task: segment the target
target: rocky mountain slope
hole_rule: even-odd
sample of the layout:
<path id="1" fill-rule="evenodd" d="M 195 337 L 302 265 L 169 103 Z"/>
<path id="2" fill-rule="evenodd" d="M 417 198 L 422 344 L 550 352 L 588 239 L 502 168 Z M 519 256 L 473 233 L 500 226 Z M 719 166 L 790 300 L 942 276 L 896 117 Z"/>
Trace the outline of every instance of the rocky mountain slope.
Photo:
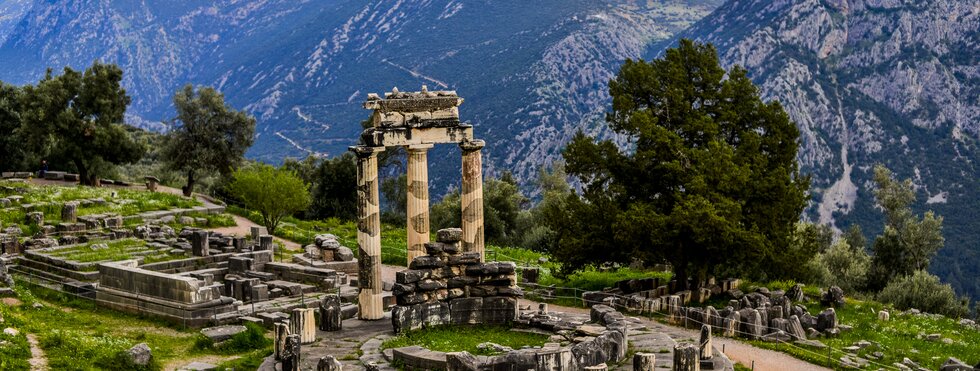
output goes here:
<path id="1" fill-rule="evenodd" d="M 919 194 L 919 210 L 933 210 L 945 217 L 946 247 L 932 265 L 932 270 L 954 285 L 958 291 L 980 297 L 980 219 L 976 218 L 980 205 L 980 148 L 980 1 L 826 0 L 749 0 L 728 2 L 678 36 L 714 43 L 725 65 L 744 65 L 769 99 L 778 99 L 801 129 L 801 162 L 803 169 L 813 175 L 814 197 L 810 218 L 842 228 L 859 222 L 870 235 L 880 232 L 881 221 L 871 193 L 871 168 L 880 162 L 895 170 L 901 178 L 913 178 Z M 646 57 L 655 56 L 673 41 L 652 47 Z"/>
<path id="2" fill-rule="evenodd" d="M 187 82 L 217 86 L 234 106 L 246 108 L 258 118 L 258 141 L 249 156 L 268 161 L 311 154 L 337 155 L 354 143 L 367 112 L 359 106 L 369 92 L 382 93 L 396 86 L 406 91 L 427 84 L 430 89 L 455 89 L 466 99 L 461 115 L 475 125 L 477 135 L 487 140 L 486 161 L 492 172 L 512 170 L 523 180 L 531 179 L 540 164 L 556 159 L 562 145 L 578 127 L 597 128 L 607 101 L 606 84 L 624 58 L 639 57 L 649 44 L 679 32 L 720 4 L 721 0 L 659 1 L 617 0 L 575 0 L 467 2 L 453 0 L 391 1 L 300 1 L 276 0 L 170 1 L 74 0 L 54 3 L 36 2 L 15 26 L 0 49 L 0 59 L 12 68 L 0 71 L 0 79 L 19 84 L 38 80 L 48 67 L 74 66 L 81 69 L 96 59 L 117 62 L 127 71 L 125 85 L 134 99 L 127 120 L 138 126 L 161 128 L 159 121 L 174 116 L 169 98 L 178 86 Z M 459 160 L 449 155 L 450 161 L 433 162 L 432 174 L 439 193 L 458 181 Z M 459 149 L 438 148 L 435 156 L 443 156 Z M 0 0 L 0 7 L 13 1 Z"/>

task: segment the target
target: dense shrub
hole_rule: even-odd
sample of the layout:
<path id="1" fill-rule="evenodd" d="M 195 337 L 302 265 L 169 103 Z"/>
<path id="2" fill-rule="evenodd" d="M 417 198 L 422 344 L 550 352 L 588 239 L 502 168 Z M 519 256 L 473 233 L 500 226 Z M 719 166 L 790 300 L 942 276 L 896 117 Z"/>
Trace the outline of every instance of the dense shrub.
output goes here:
<path id="1" fill-rule="evenodd" d="M 814 281 L 826 286 L 837 285 L 847 292 L 852 292 L 864 287 L 871 262 L 871 258 L 863 249 L 851 247 L 846 240 L 842 239 L 835 243 L 826 251 L 817 255 L 811 262 L 811 271 L 815 273 Z"/>
<path id="2" fill-rule="evenodd" d="M 946 315 L 954 318 L 965 316 L 968 312 L 967 302 L 956 297 L 954 292 L 950 285 L 941 283 L 939 277 L 920 270 L 911 275 L 892 280 L 877 297 L 879 301 L 891 304 L 902 310 L 913 308 L 926 312 Z"/>

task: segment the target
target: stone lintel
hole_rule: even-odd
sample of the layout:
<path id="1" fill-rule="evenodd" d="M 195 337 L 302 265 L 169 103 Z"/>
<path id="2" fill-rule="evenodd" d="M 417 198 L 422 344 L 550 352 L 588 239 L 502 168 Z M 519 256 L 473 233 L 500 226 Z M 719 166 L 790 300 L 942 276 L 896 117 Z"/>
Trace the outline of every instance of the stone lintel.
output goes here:
<path id="1" fill-rule="evenodd" d="M 376 156 L 380 152 L 384 151 L 385 147 L 367 146 L 357 145 L 359 146 L 351 146 L 347 149 L 352 152 L 359 157 L 365 157 Z"/>
<path id="2" fill-rule="evenodd" d="M 421 144 L 452 143 L 461 143 L 468 142 L 473 140 L 473 129 L 471 125 L 463 124 L 459 126 L 452 127 L 413 128 L 407 127 L 375 128 L 371 128 L 364 131 L 362 138 L 367 147 L 378 147 L 405 146 Z"/>

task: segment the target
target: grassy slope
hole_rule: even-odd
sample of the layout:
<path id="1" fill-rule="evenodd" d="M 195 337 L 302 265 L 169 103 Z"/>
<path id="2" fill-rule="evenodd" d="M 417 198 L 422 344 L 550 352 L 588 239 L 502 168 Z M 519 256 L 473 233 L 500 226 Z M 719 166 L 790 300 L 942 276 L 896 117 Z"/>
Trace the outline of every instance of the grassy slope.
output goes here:
<path id="1" fill-rule="evenodd" d="M 47 289 L 20 285 L 18 289 L 19 298 L 24 304 L 17 306 L 0 305 L 0 312 L 6 320 L 5 326 L 15 327 L 23 333 L 32 333 L 38 336 L 40 344 L 46 355 L 51 369 L 65 370 L 112 369 L 126 368 L 119 364 L 117 353 L 140 343 L 147 343 L 151 349 L 156 363 L 156 368 L 165 364 L 177 363 L 197 357 L 211 355 L 220 355 L 229 358 L 238 357 L 223 351 L 194 349 L 199 333 L 192 329 L 176 329 L 164 323 L 99 307 L 90 302 L 77 300 Z M 255 357 L 268 355 L 269 348 L 256 351 L 236 353 L 242 357 L 238 362 L 254 361 Z M 21 360 L 28 359 L 31 355 L 18 351 L 11 360 L 16 367 Z M 36 309 L 31 306 L 36 302 L 44 306 Z M 0 355 L 10 354 L 0 350 Z"/>

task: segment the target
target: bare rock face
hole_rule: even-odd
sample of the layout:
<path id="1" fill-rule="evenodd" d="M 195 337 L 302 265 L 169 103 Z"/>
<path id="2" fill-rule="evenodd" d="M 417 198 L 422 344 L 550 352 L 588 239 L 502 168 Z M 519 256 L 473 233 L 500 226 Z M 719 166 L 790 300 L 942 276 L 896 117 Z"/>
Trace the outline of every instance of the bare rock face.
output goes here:
<path id="1" fill-rule="evenodd" d="M 778 100 L 801 131 L 799 158 L 803 171 L 810 174 L 820 202 L 807 211 L 815 219 L 842 229 L 839 215 L 872 212 L 873 203 L 858 198 L 869 197 L 873 164 L 886 163 L 903 178 L 914 178 L 919 197 L 935 207 L 976 202 L 978 195 L 956 189 L 980 189 L 980 174 L 963 160 L 980 158 L 980 148 L 963 149 L 980 138 L 980 73 L 976 54 L 977 28 L 980 18 L 975 2 L 941 0 L 923 2 L 890 0 L 811 0 L 789 1 L 752 0 L 727 2 L 700 22 L 678 36 L 714 43 L 726 68 L 737 64 L 746 68 L 766 99 Z M 977 265 L 975 260 L 951 258 L 971 247 L 965 242 L 952 241 L 936 258 L 943 265 L 936 274 L 947 280 L 953 272 Z M 944 224 L 962 226 L 971 237 L 961 241 L 976 241 L 980 231 L 969 227 L 974 219 L 970 210 L 944 212 Z M 969 293 L 980 294 L 980 278 L 959 286 Z"/>

